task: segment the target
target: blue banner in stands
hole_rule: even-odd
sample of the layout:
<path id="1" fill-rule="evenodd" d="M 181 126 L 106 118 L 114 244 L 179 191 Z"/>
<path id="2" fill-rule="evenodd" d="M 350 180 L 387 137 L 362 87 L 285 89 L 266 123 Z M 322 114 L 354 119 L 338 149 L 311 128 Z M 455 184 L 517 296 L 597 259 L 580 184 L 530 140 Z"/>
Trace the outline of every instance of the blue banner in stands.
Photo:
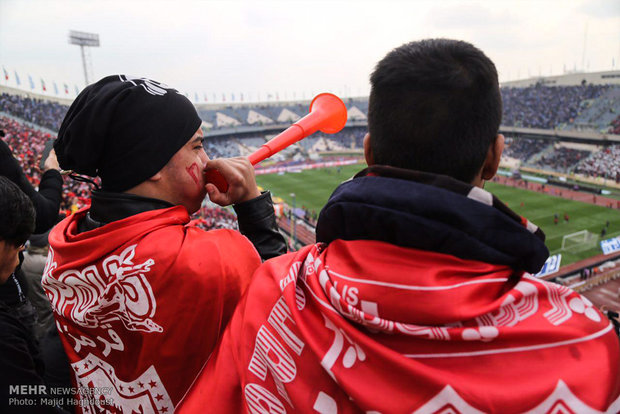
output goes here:
<path id="1" fill-rule="evenodd" d="M 604 254 L 610 254 L 615 252 L 620 251 L 620 236 L 617 237 L 600 241 L 600 245 L 602 250 Z"/>
<path id="2" fill-rule="evenodd" d="M 562 257 L 560 253 L 549 257 L 546 261 L 539 273 L 533 275 L 536 277 L 540 277 L 544 276 L 549 275 L 558 271 L 560 267 Z"/>

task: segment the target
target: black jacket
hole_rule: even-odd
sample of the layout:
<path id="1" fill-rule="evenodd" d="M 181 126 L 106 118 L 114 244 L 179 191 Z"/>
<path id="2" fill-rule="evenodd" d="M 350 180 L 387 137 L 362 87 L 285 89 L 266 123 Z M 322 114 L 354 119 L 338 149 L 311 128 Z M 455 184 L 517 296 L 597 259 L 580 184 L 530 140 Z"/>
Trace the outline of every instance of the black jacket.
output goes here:
<path id="1" fill-rule="evenodd" d="M 283 236 L 279 233 L 270 193 L 266 191 L 256 198 L 233 206 L 236 211 L 240 232 L 250 240 L 257 250 L 262 260 L 266 260 L 286 253 L 286 244 Z M 79 232 L 92 230 L 114 221 L 120 220 L 133 215 L 152 210 L 172 207 L 172 204 L 162 200 L 148 198 L 126 193 L 116 193 L 100 191 L 93 191 L 91 209 L 79 226 Z"/>
<path id="2" fill-rule="evenodd" d="M 0 299 L 0 413 L 65 413 L 57 406 L 61 403 L 49 393 L 49 386 L 44 382 L 45 366 L 39 344 L 35 337 L 32 325 L 34 314 L 34 310 L 29 302 L 21 295 L 8 302 Z M 11 277 L 6 283 L 19 283 L 15 278 Z"/>
<path id="3" fill-rule="evenodd" d="M 4 141 L 0 140 L 0 175 L 8 178 L 19 186 L 19 188 L 32 200 L 36 213 L 36 226 L 33 234 L 38 234 L 43 233 L 52 227 L 56 224 L 60 206 L 63 181 L 59 171 L 54 169 L 46 171 L 42 176 L 39 186 L 39 191 L 37 192 L 28 180 L 18 162 L 13 156 L 9 147 Z"/>
<path id="4" fill-rule="evenodd" d="M 340 185 L 334 192 L 321 212 L 316 228 L 316 241 L 328 244 L 334 240 L 374 240 L 401 246 L 452 255 L 463 259 L 508 266 L 520 271 L 524 270 L 534 274 L 539 271 L 550 254 L 544 243 L 545 236 L 541 229 L 515 213 L 493 195 L 481 189 L 446 176 L 379 165 L 374 165 L 358 173 L 355 178 Z"/>

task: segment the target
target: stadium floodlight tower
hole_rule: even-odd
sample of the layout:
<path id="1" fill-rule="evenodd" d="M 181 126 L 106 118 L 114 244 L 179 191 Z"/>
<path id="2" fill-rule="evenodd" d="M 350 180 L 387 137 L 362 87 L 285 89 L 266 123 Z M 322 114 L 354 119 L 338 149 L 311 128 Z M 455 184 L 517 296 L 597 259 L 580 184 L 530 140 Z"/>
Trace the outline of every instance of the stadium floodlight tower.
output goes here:
<path id="1" fill-rule="evenodd" d="M 79 45 L 81 50 L 82 61 L 86 85 L 90 85 L 89 76 L 93 72 L 90 58 L 90 54 L 86 47 L 100 47 L 99 34 L 76 31 L 69 31 L 69 43 L 72 44 Z"/>

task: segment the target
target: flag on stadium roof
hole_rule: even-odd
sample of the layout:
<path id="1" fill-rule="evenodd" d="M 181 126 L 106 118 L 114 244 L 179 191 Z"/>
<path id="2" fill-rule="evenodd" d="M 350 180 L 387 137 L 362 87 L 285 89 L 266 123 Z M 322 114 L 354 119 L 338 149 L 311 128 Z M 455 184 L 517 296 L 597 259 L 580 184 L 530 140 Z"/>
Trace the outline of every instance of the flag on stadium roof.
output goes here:
<path id="1" fill-rule="evenodd" d="M 58 88 L 56 82 L 53 82 L 54 92 L 57 96 L 58 94 Z"/>
<path id="2" fill-rule="evenodd" d="M 67 84 L 65 82 L 64 85 L 65 94 L 68 94 L 69 92 L 69 88 Z"/>
<path id="3" fill-rule="evenodd" d="M 240 101 L 243 102 L 243 93 L 240 93 Z"/>
<path id="4" fill-rule="evenodd" d="M 208 98 L 207 93 L 205 93 L 203 92 L 204 97 L 204 101 L 207 102 L 208 102 Z"/>
<path id="5" fill-rule="evenodd" d="M 76 95 L 79 95 L 79 89 L 77 85 L 73 85 L 75 86 L 75 89 Z"/>
<path id="6" fill-rule="evenodd" d="M 20 79 L 17 72 L 15 70 L 14 74 L 15 72 L 15 77 L 16 83 L 19 87 L 20 83 Z"/>
<path id="7" fill-rule="evenodd" d="M 3 69 L 5 80 L 9 81 L 7 80 L 9 80 L 9 76 L 8 73 L 4 67 L 3 68 Z"/>
<path id="8" fill-rule="evenodd" d="M 195 92 L 195 102 L 197 103 L 199 100 L 199 96 L 197 92 Z"/>
<path id="9" fill-rule="evenodd" d="M 30 87 L 33 91 L 35 86 L 32 78 L 31 75 L 28 75 L 28 76 Z"/>
<path id="10" fill-rule="evenodd" d="M 47 90 L 46 87 L 44 80 L 41 77 L 41 86 L 43 91 L 46 91 Z"/>

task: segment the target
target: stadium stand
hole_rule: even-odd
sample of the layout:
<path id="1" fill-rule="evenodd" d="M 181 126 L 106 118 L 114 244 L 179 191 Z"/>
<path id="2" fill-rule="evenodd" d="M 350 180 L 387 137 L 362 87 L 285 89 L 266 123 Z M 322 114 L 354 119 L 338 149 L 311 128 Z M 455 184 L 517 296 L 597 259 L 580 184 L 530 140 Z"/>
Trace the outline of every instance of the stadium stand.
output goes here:
<path id="1" fill-rule="evenodd" d="M 196 226 L 205 230 L 218 229 L 238 229 L 236 215 L 229 210 L 221 208 L 211 203 L 202 207 L 191 222 L 191 224 Z"/>
<path id="2" fill-rule="evenodd" d="M 620 135 L 620 85 L 545 86 L 538 84 L 525 87 L 502 87 L 504 103 L 503 125 L 510 127 L 521 127 L 563 130 L 595 130 Z M 198 110 L 207 131 L 205 145 L 207 152 L 211 158 L 243 156 L 257 148 L 269 138 L 308 112 L 309 101 L 249 104 L 199 105 Z M 592 177 L 606 177 L 620 182 L 620 145 L 599 147 L 593 152 L 559 145 L 557 140 L 516 137 L 508 137 L 504 156 L 517 160 L 523 165 L 563 173 L 573 172 Z M 56 131 L 67 110 L 67 105 L 4 92 L 0 97 L 0 112 L 19 118 L 19 122 L 6 117 L 2 121 L 9 133 L 10 145 L 17 149 L 30 180 L 36 185 L 40 176 L 36 163 L 45 141 L 53 135 L 25 126 L 26 121 Z M 349 112 L 348 126 L 338 134 L 330 135 L 318 133 L 296 144 L 288 152 L 270 160 L 278 166 L 295 166 L 317 159 L 319 152 L 361 151 L 363 138 L 367 131 L 365 123 L 368 111 L 368 98 L 350 98 L 345 102 Z M 89 189 L 86 185 L 66 179 L 63 209 L 73 211 L 82 206 Z M 200 225 L 209 225 L 212 221 L 205 218 Z"/>
<path id="3" fill-rule="evenodd" d="M 612 88 L 619 89 L 608 85 L 593 85 L 589 84 L 582 86 L 537 86 L 522 88 L 502 88 L 502 97 L 504 106 L 503 125 L 535 128 L 552 129 L 559 127 L 563 124 L 572 124 L 579 114 L 583 100 L 595 100 Z"/>
<path id="4" fill-rule="evenodd" d="M 15 120 L 5 117 L 0 117 L 0 129 L 5 130 L 6 136 L 3 138 L 12 150 L 14 155 L 20 164 L 26 176 L 32 185 L 36 188 L 39 184 L 41 176 L 41 172 L 38 166 L 39 160 L 46 142 L 50 139 L 55 138 L 51 134 L 26 126 Z M 63 196 L 61 204 L 61 211 L 65 214 L 69 214 L 84 206 L 88 195 L 90 191 L 90 187 L 86 184 L 66 178 L 63 187 Z"/>
<path id="5" fill-rule="evenodd" d="M 33 186 L 38 186 L 41 177 L 41 173 L 37 166 L 38 159 L 43 151 L 46 141 L 52 138 L 50 134 L 25 126 L 14 120 L 6 117 L 0 117 L 0 129 L 4 130 L 6 134 L 4 140 L 11 148 L 15 157 L 19 162 L 25 174 Z"/>
<path id="6" fill-rule="evenodd" d="M 553 150 L 539 158 L 534 164 L 535 165 L 541 168 L 552 169 L 550 170 L 566 173 L 570 172 L 576 164 L 590 155 L 589 151 L 575 149 L 556 145 Z"/>
<path id="7" fill-rule="evenodd" d="M 239 156 L 241 155 L 241 151 L 238 144 L 235 139 L 230 138 L 226 137 L 220 138 L 210 138 L 205 141 L 205 146 L 206 151 L 210 158 L 227 158 Z"/>
<path id="8" fill-rule="evenodd" d="M 559 128 L 568 128 L 606 130 L 610 127 L 617 128 L 620 122 L 618 115 L 620 111 L 620 86 L 587 84 L 582 86 L 546 86 L 538 85 L 521 88 L 507 87 L 502 88 L 504 107 L 503 125 L 550 129 Z M 215 130 L 237 126 L 252 126 L 276 124 L 288 124 L 307 113 L 309 102 L 289 103 L 197 106 L 199 114 L 207 126 Z M 56 131 L 68 108 L 68 106 L 54 102 L 3 93 L 0 97 L 0 110 Z M 366 98 L 351 98 L 346 101 L 350 121 L 365 121 L 368 110 L 368 102 Z"/>
<path id="9" fill-rule="evenodd" d="M 620 182 L 620 145 L 612 145 L 592 154 L 588 157 L 580 162 L 575 169 L 575 172 L 594 177 L 601 177 L 616 180 L 616 182 Z"/>
<path id="10" fill-rule="evenodd" d="M 520 160 L 526 162 L 535 155 L 541 152 L 550 146 L 550 144 L 547 140 L 526 138 L 514 139 L 516 138 L 506 137 L 505 143 L 504 156 Z"/>
<path id="11" fill-rule="evenodd" d="M 26 121 L 57 131 L 63 118 L 68 110 L 67 106 L 58 103 L 14 95 L 3 93 L 0 96 L 0 111 L 19 117 Z"/>
<path id="12" fill-rule="evenodd" d="M 620 88 L 609 88 L 596 99 L 583 101 L 581 107 L 581 111 L 575 119 L 572 128 L 579 130 L 594 130 L 602 132 L 609 132 L 617 134 L 620 130 L 613 132 L 613 121 L 617 118 L 620 111 Z"/>

